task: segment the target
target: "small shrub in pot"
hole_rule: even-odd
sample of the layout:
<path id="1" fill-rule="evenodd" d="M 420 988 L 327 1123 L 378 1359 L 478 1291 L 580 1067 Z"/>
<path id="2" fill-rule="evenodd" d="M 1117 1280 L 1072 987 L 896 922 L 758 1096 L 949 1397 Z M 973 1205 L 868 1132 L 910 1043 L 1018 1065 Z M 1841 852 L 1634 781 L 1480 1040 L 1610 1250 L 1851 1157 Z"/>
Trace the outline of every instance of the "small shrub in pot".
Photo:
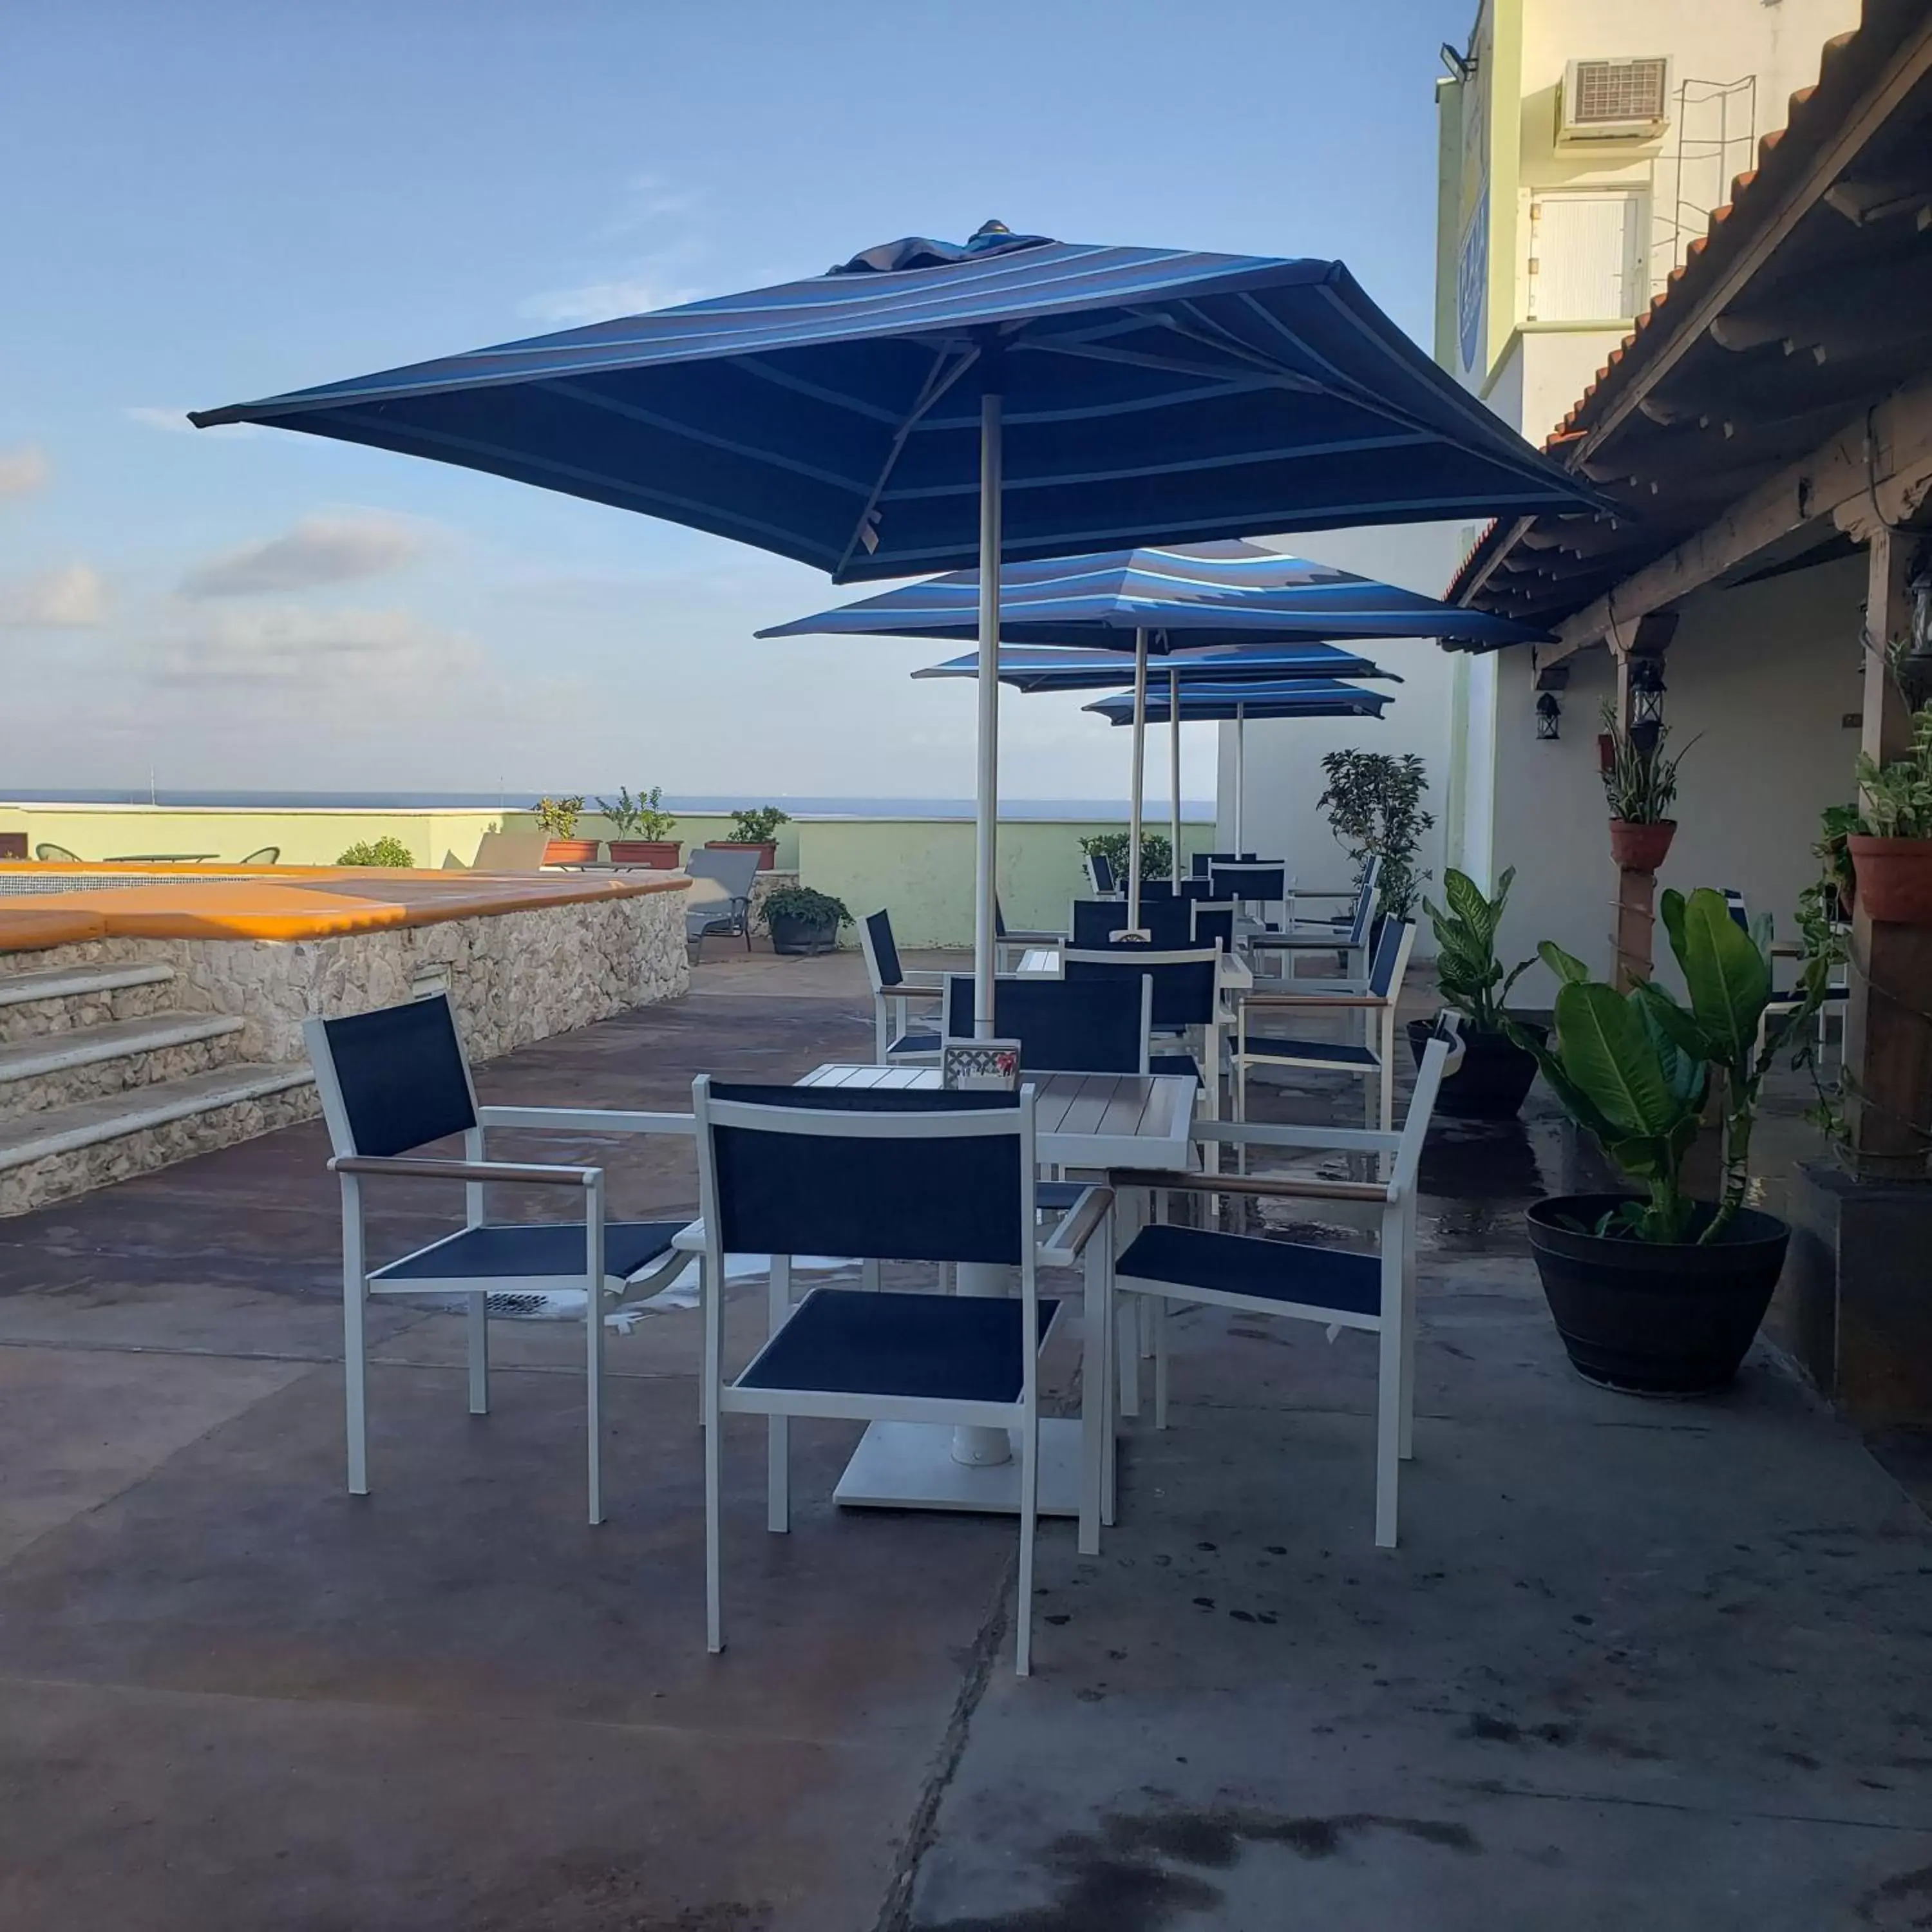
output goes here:
<path id="1" fill-rule="evenodd" d="M 817 953 L 836 949 L 838 927 L 851 922 L 852 915 L 842 900 L 808 886 L 785 886 L 768 895 L 761 903 L 760 913 L 772 938 L 774 952 L 786 954 Z"/>
<path id="2" fill-rule="evenodd" d="M 1494 942 L 1516 873 L 1511 867 L 1501 874 L 1494 897 L 1486 896 L 1466 874 L 1449 867 L 1444 874 L 1444 906 L 1424 900 L 1436 936 L 1437 983 L 1444 1005 L 1461 1015 L 1463 1052 L 1457 1071 L 1444 1078 L 1437 1102 L 1438 1112 L 1461 1118 L 1508 1119 L 1518 1112 L 1538 1071 L 1534 1056 L 1512 1037 L 1504 1010 L 1512 987 L 1534 961 L 1526 960 L 1507 970 L 1496 956 Z M 1434 1028 L 1431 1020 L 1409 1022 L 1408 1033 L 1418 1066 Z M 1524 1028 L 1542 1038 L 1542 1028 Z"/>
<path id="3" fill-rule="evenodd" d="M 754 808 L 740 808 L 735 812 L 730 837 L 706 842 L 710 849 L 757 850 L 760 855 L 758 870 L 768 871 L 775 868 L 776 852 L 776 832 L 780 826 L 790 822 L 790 815 L 776 806 L 768 806 Z"/>
<path id="4" fill-rule="evenodd" d="M 662 806 L 661 787 L 654 787 L 633 798 L 627 788 L 620 788 L 616 802 L 598 799 L 599 808 L 619 836 L 609 842 L 609 853 L 613 864 L 674 870 L 679 865 L 682 843 L 666 836 L 677 822 L 674 815 Z"/>

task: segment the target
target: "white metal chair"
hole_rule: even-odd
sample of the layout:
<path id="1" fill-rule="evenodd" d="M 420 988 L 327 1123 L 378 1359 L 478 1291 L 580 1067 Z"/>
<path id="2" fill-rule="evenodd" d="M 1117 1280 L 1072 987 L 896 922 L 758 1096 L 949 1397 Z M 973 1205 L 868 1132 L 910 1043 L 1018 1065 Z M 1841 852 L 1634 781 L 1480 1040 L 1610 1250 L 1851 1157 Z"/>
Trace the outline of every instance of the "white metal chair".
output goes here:
<path id="1" fill-rule="evenodd" d="M 1106 898 L 1119 896 L 1124 888 L 1106 853 L 1100 850 L 1083 854 L 1082 869 L 1094 897 Z"/>
<path id="2" fill-rule="evenodd" d="M 902 966 L 887 911 L 881 909 L 860 922 L 860 942 L 874 997 L 876 1064 L 938 1064 L 943 1042 L 938 1015 L 931 1011 L 944 996 L 945 975 L 935 971 L 907 971 Z M 921 1008 L 915 1021 L 913 1008 Z"/>
<path id="3" fill-rule="evenodd" d="M 995 968 L 1000 973 L 1013 970 L 1018 964 L 1017 956 L 1034 947 L 1058 946 L 1065 943 L 1066 934 L 1045 928 L 1010 928 L 1004 921 L 1003 908 L 995 896 Z"/>
<path id="4" fill-rule="evenodd" d="M 1242 995 L 1236 1010 L 1236 1032 L 1232 1055 L 1235 1120 L 1246 1120 L 1248 1078 L 1256 1068 L 1352 1073 L 1364 1081 L 1365 1120 L 1386 1131 L 1392 1125 L 1397 1008 L 1415 934 L 1412 921 L 1385 921 L 1364 991 L 1298 986 L 1294 992 L 1259 991 Z M 1308 1017 L 1317 1012 L 1362 1016 L 1361 1041 L 1332 1041 L 1257 1031 L 1254 1022 Z"/>
<path id="5" fill-rule="evenodd" d="M 1094 950 L 1067 950 L 1063 955 L 1064 979 L 1072 986 L 1096 991 L 1123 981 L 1145 987 L 1147 1023 L 1151 1033 L 1180 1035 L 1177 1050 L 1149 1051 L 1144 1070 L 1152 1074 L 1192 1076 L 1202 1085 L 1210 1116 L 1218 1115 L 1223 1012 L 1219 995 L 1220 950 L 1211 944 L 1199 948 L 1173 952 L 1124 946 Z M 1198 1033 L 1198 1058 L 1188 1036 Z"/>
<path id="6" fill-rule="evenodd" d="M 1366 974 L 1378 892 L 1381 861 L 1372 860 L 1353 896 L 1353 903 L 1347 914 L 1335 920 L 1286 920 L 1278 927 L 1249 930 L 1244 937 L 1251 958 L 1273 955 L 1279 962 L 1277 974 L 1283 984 L 1293 981 L 1296 959 L 1310 953 L 1333 952 L 1340 956 L 1343 976 Z M 1324 894 L 1297 896 L 1328 897 Z"/>
<path id="7" fill-rule="evenodd" d="M 1037 1292 L 1040 1266 L 1085 1267 L 1089 1352 L 1106 1337 L 1112 1197 L 1103 1187 L 1082 1190 L 1077 1206 L 1042 1240 L 1037 1227 L 1034 1094 L 723 1086 L 701 1076 L 693 1084 L 706 1262 L 704 1274 L 707 1648 L 722 1650 L 722 1415 L 759 1414 L 767 1418 L 768 1529 L 789 1529 L 788 1418 L 800 1416 L 1001 1428 L 1018 1432 L 1020 1488 L 1016 1670 L 1029 1674 L 1039 1458 L 1038 1359 L 1059 1307 Z M 1018 1274 L 1018 1298 L 818 1288 L 791 1305 L 790 1258 L 811 1252 L 908 1262 L 1012 1265 Z M 743 1370 L 730 1374 L 722 1362 L 722 1283 L 730 1253 L 770 1255 L 770 1324 L 766 1340 Z M 1096 1547 L 1106 1456 L 1096 1423 L 1104 1409 L 1106 1373 L 1096 1366 L 1083 1478 L 1082 1538 Z"/>
<path id="8" fill-rule="evenodd" d="M 1444 1067 L 1460 1059 L 1460 1046 L 1446 1025 L 1428 1045 L 1401 1133 L 1208 1122 L 1197 1126 L 1197 1138 L 1237 1147 L 1346 1152 L 1394 1160 L 1393 1172 L 1386 1181 L 1363 1182 L 1299 1176 L 1174 1175 L 1162 1172 L 1115 1171 L 1108 1178 L 1116 1190 L 1364 1204 L 1379 1208 L 1378 1251 L 1368 1253 L 1161 1223 L 1145 1224 L 1123 1246 L 1114 1268 L 1115 1292 L 1150 1299 L 1154 1330 L 1155 1427 L 1167 1426 L 1168 1371 L 1165 1310 L 1172 1301 L 1222 1308 L 1239 1314 L 1297 1319 L 1368 1332 L 1378 1337 L 1375 1539 L 1377 1547 L 1394 1548 L 1398 1538 L 1399 1464 L 1412 1454 L 1414 1331 L 1415 1202 L 1420 1159 Z M 1120 1351 L 1121 1375 L 1138 1378 L 1138 1356 Z"/>
<path id="9" fill-rule="evenodd" d="M 581 1108 L 478 1106 L 446 994 L 398 1006 L 304 1024 L 341 1190 L 348 1490 L 368 1495 L 366 1305 L 369 1295 L 460 1294 L 468 1300 L 468 1405 L 472 1415 L 488 1413 L 489 1297 L 583 1288 L 585 1293 L 589 1522 L 600 1523 L 602 1342 L 605 1300 L 635 1290 L 655 1292 L 685 1264 L 670 1245 L 686 1222 L 607 1222 L 602 1168 L 488 1160 L 486 1129 L 691 1134 L 690 1116 Z M 459 1231 L 379 1267 L 368 1265 L 362 1187 L 366 1180 L 440 1178 L 465 1184 L 466 1222 Z M 492 1223 L 485 1219 L 485 1187 L 493 1183 L 574 1189 L 584 1204 L 580 1222 Z M 425 1156 L 416 1150 L 458 1133 L 464 1137 L 463 1159 Z"/>

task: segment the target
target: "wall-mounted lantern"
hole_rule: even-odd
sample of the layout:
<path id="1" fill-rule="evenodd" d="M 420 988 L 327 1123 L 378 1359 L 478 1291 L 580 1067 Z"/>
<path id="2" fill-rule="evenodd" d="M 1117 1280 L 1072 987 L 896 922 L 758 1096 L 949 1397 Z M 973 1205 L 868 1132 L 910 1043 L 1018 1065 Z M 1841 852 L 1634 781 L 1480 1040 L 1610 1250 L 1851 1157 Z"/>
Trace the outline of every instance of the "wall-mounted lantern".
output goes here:
<path id="1" fill-rule="evenodd" d="M 1564 664 L 1538 669 L 1534 682 L 1538 694 L 1534 705 L 1535 736 L 1539 742 L 1555 742 L 1559 740 L 1562 709 L 1558 694 L 1567 689 L 1570 667 Z"/>

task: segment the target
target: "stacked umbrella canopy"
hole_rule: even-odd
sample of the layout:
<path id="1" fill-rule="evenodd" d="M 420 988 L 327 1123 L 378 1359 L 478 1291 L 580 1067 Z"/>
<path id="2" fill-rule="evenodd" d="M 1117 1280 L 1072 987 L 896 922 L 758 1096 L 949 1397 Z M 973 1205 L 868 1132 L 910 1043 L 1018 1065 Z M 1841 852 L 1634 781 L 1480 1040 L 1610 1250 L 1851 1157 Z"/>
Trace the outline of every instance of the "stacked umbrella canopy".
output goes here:
<path id="1" fill-rule="evenodd" d="M 982 651 L 997 646 L 1000 563 L 1104 548 L 1337 526 L 1530 514 L 1599 501 L 1588 487 L 1531 448 L 1434 365 L 1364 294 L 1341 263 L 1061 243 L 988 224 L 963 246 L 914 238 L 864 251 L 823 275 L 194 414 L 197 425 L 254 422 L 427 456 L 682 523 L 810 562 L 842 582 L 979 566 Z M 991 1028 L 998 682 L 982 682 L 975 1017 Z"/>

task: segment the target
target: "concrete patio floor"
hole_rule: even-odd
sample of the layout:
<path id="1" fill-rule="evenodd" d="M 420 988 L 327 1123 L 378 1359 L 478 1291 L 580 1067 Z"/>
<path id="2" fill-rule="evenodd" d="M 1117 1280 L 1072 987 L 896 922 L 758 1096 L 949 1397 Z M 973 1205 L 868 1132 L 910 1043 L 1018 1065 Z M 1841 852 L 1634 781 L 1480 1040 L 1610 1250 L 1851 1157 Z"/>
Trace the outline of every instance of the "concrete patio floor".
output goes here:
<path id="1" fill-rule="evenodd" d="M 578 1324 L 498 1324 L 494 1414 L 466 1415 L 457 1318 L 396 1304 L 374 1311 L 372 1497 L 342 1492 L 337 1210 L 320 1125 L 300 1126 L 0 1226 L 0 1925 L 10 1932 L 176 1932 L 271 1925 L 298 1932 L 1268 1932 L 1903 1928 L 1932 1923 L 1932 1528 L 1904 1489 L 1761 1348 L 1731 1394 L 1699 1403 L 1646 1404 L 1590 1389 L 1568 1370 L 1520 1235 L 1522 1202 L 1568 1184 L 1574 1143 L 1534 1107 L 1521 1128 L 1443 1127 L 1425 1162 L 1419 1414 L 1398 1552 L 1370 1546 L 1371 1348 L 1298 1326 L 1177 1317 L 1172 1429 L 1128 1425 L 1118 1526 L 1099 1559 L 1078 1558 L 1068 1524 L 1042 1530 L 1035 1677 L 1011 1676 L 1010 1524 L 833 1510 L 829 1493 L 855 1430 L 796 1427 L 794 1533 L 766 1534 L 757 1432 L 727 1432 L 727 1654 L 704 1654 L 694 1312 L 653 1313 L 610 1340 L 609 1522 L 583 1525 Z M 869 1005 L 854 958 L 794 962 L 713 946 L 689 997 L 521 1050 L 479 1073 L 488 1100 L 677 1106 L 697 1070 L 777 1080 L 869 1049 Z M 604 1160 L 617 1213 L 675 1214 L 692 1205 L 688 1145 L 551 1137 L 550 1157 Z M 411 1186 L 380 1207 L 379 1240 L 399 1245 L 440 1224 L 441 1197 Z M 1284 1118 L 1353 1114 L 1354 1095 L 1274 1099 Z M 1073 1342 L 1061 1340 L 1048 1379 L 1070 1395 Z"/>

